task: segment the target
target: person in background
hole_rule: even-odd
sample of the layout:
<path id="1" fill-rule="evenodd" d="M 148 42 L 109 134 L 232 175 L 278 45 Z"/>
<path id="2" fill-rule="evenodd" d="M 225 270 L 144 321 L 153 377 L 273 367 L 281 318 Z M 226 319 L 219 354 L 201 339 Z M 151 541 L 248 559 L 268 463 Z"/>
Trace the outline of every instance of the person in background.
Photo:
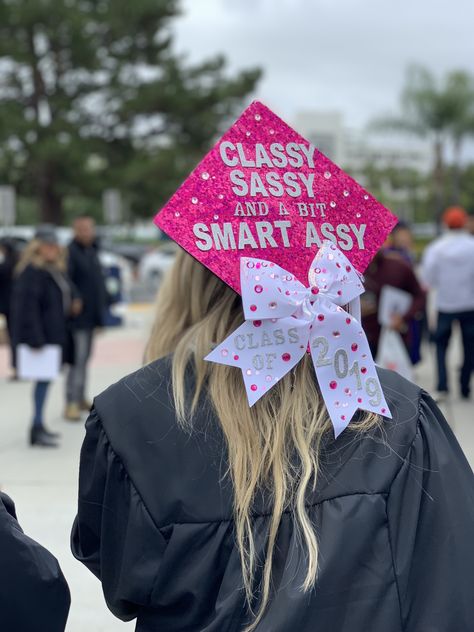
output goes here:
<path id="1" fill-rule="evenodd" d="M 403 221 L 399 221 L 392 231 L 389 237 L 386 252 L 399 255 L 412 269 L 415 274 L 416 256 L 414 250 L 414 244 L 413 235 L 409 225 Z M 419 311 L 415 318 L 407 322 L 408 331 L 405 338 L 411 362 L 414 366 L 421 361 L 421 344 L 423 336 L 423 331 L 426 326 L 426 310 Z"/>
<path id="2" fill-rule="evenodd" d="M 421 272 L 422 278 L 428 287 L 436 291 L 437 324 L 434 336 L 437 355 L 437 387 L 439 400 L 444 399 L 450 391 L 446 364 L 446 355 L 451 335 L 453 323 L 457 321 L 461 329 L 464 358 L 460 374 L 460 392 L 462 397 L 466 399 L 470 397 L 470 385 L 471 375 L 474 365 L 474 238 L 466 231 L 467 215 L 461 207 L 450 207 L 444 213 L 443 222 L 447 229 L 446 233 L 437 239 L 426 248 L 422 261 Z"/>
<path id="3" fill-rule="evenodd" d="M 378 319 L 378 313 L 380 296 L 383 287 L 388 285 L 402 290 L 412 295 L 412 301 L 409 311 L 403 316 L 397 314 L 393 316 L 391 327 L 400 333 L 408 349 L 411 345 L 410 332 L 410 323 L 414 320 L 421 320 L 425 309 L 426 295 L 417 278 L 411 265 L 404 261 L 399 254 L 383 249 L 378 252 L 364 274 L 365 293 L 361 297 L 362 324 L 365 331 L 374 357 L 376 358 L 381 329 Z"/>
<path id="4" fill-rule="evenodd" d="M 13 342 L 11 316 L 10 318 L 11 306 L 11 298 L 13 286 L 14 272 L 18 259 L 17 253 L 13 242 L 7 239 L 0 241 L 0 313 L 5 317 L 11 352 L 10 362 L 12 371 L 12 378 L 15 379 L 15 352 Z"/>
<path id="5" fill-rule="evenodd" d="M 0 493 L 0 629 L 6 632 L 64 632 L 71 602 L 69 588 L 57 560 L 49 551 L 25 534 L 18 523 L 13 501 L 5 493 Z"/>
<path id="6" fill-rule="evenodd" d="M 388 247 L 386 248 L 387 252 L 399 254 L 409 265 L 413 267 L 415 262 L 415 256 L 413 246 L 413 236 L 409 225 L 403 221 L 399 221 L 394 228 L 391 233 L 388 240 Z"/>
<path id="7" fill-rule="evenodd" d="M 466 224 L 466 229 L 468 233 L 474 236 L 474 209 L 472 209 L 468 212 Z"/>
<path id="8" fill-rule="evenodd" d="M 13 337 L 15 345 L 25 344 L 34 349 L 40 349 L 46 345 L 60 345 L 65 351 L 67 346 L 67 317 L 80 310 L 80 302 L 74 298 L 70 284 L 66 276 L 65 253 L 59 245 L 54 227 L 47 225 L 39 226 L 34 238 L 23 253 L 16 270 L 18 275 L 14 283 L 11 312 L 13 327 Z M 37 381 L 33 387 L 34 412 L 30 434 L 30 444 L 48 447 L 56 447 L 58 434 L 48 431 L 44 424 L 44 408 L 50 384 L 50 381 Z"/>
<path id="9" fill-rule="evenodd" d="M 81 411 L 88 411 L 91 405 L 86 396 L 87 368 L 92 350 L 94 331 L 103 326 L 106 307 L 106 291 L 104 278 L 97 251 L 95 221 L 89 216 L 79 216 L 73 222 L 74 237 L 68 249 L 68 274 L 82 302 L 82 310 L 70 323 L 72 332 L 74 351 L 74 363 L 69 369 L 66 386 L 66 399 L 65 418 L 72 421 L 81 420 Z"/>

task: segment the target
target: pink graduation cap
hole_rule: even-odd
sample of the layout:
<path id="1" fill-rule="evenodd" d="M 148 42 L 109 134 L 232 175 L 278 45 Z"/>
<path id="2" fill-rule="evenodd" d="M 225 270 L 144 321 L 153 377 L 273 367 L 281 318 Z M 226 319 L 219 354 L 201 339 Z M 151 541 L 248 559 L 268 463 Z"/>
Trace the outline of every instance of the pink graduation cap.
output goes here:
<path id="1" fill-rule="evenodd" d="M 251 407 L 300 361 L 307 351 L 311 353 L 318 382 L 337 437 L 349 423 L 358 408 L 391 417 L 366 338 L 358 319 L 358 299 L 363 291 L 361 275 L 397 221 L 392 214 L 350 177 L 260 102 L 253 102 L 195 169 L 154 220 L 163 231 L 242 296 L 245 322 L 208 354 L 207 360 L 240 368 Z"/>
<path id="2" fill-rule="evenodd" d="M 272 261 L 295 275 L 297 279 L 306 284 L 309 267 L 316 253 L 326 239 L 331 241 L 340 249 L 359 272 L 363 272 L 397 221 L 394 215 L 337 166 L 263 104 L 255 100 L 243 113 L 198 165 L 155 218 L 155 223 L 172 239 L 234 289 L 240 293 L 240 257 L 249 256 Z"/>

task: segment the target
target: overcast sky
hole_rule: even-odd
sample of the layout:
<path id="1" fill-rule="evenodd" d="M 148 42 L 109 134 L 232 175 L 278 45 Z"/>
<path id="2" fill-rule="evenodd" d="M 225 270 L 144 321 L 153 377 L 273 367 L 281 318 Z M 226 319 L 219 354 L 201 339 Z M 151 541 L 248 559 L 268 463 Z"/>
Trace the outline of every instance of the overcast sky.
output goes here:
<path id="1" fill-rule="evenodd" d="M 232 69 L 257 65 L 263 68 L 265 74 L 256 95 L 290 122 L 299 109 L 337 109 L 343 111 L 347 126 L 359 128 L 376 115 L 395 112 L 406 66 L 411 62 L 417 62 L 427 66 L 439 75 L 450 69 L 461 68 L 474 72 L 474 0 L 183 0 L 184 15 L 175 22 L 176 48 L 189 54 L 190 60 L 197 61 L 218 51 L 225 54 Z"/>

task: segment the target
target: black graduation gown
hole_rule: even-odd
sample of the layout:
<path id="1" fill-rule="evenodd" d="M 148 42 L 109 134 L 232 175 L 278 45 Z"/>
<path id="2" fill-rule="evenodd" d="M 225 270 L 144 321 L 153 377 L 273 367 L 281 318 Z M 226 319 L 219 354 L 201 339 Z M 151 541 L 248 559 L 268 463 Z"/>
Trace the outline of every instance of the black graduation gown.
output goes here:
<path id="1" fill-rule="evenodd" d="M 0 630 L 7 632 L 64 632 L 70 605 L 70 596 L 68 587 L 57 561 L 49 551 L 24 534 L 16 519 L 14 504 L 9 497 L 2 493 L 0 497 Z"/>
<path id="2" fill-rule="evenodd" d="M 384 421 L 383 427 L 361 435 L 348 429 L 334 442 L 329 436 L 321 456 L 322 470 L 316 491 L 308 497 L 309 513 L 319 535 L 320 565 L 316 588 L 307 595 L 300 589 L 305 573 L 305 564 L 291 513 L 284 513 L 274 557 L 274 589 L 270 605 L 258 632 L 468 632 L 474 630 L 474 476 L 459 446 L 438 408 L 426 393 L 392 372 L 380 371 L 381 381 L 395 418 Z M 73 553 L 100 578 L 109 608 L 122 620 L 136 619 L 138 632 L 238 632 L 249 620 L 243 598 L 239 556 L 233 536 L 232 490 L 226 477 L 226 452 L 219 427 L 207 401 L 203 401 L 195 420 L 195 431 L 188 435 L 177 426 L 171 398 L 169 362 L 162 359 L 121 380 L 98 397 L 89 419 L 81 457 L 79 505 L 72 536 Z M 269 506 L 260 498 L 255 508 L 256 553 L 264 557 Z"/>

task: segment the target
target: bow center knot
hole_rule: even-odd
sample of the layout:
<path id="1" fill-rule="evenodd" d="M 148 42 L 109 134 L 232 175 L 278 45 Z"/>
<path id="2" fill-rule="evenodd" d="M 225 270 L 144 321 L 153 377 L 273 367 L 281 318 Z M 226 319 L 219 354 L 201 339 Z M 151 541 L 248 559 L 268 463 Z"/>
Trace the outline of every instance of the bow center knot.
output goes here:
<path id="1" fill-rule="evenodd" d="M 315 286 L 311 286 L 308 290 L 301 305 L 302 317 L 306 320 L 313 321 L 317 316 L 320 310 L 321 301 L 323 297 L 320 293 L 319 287 Z"/>

